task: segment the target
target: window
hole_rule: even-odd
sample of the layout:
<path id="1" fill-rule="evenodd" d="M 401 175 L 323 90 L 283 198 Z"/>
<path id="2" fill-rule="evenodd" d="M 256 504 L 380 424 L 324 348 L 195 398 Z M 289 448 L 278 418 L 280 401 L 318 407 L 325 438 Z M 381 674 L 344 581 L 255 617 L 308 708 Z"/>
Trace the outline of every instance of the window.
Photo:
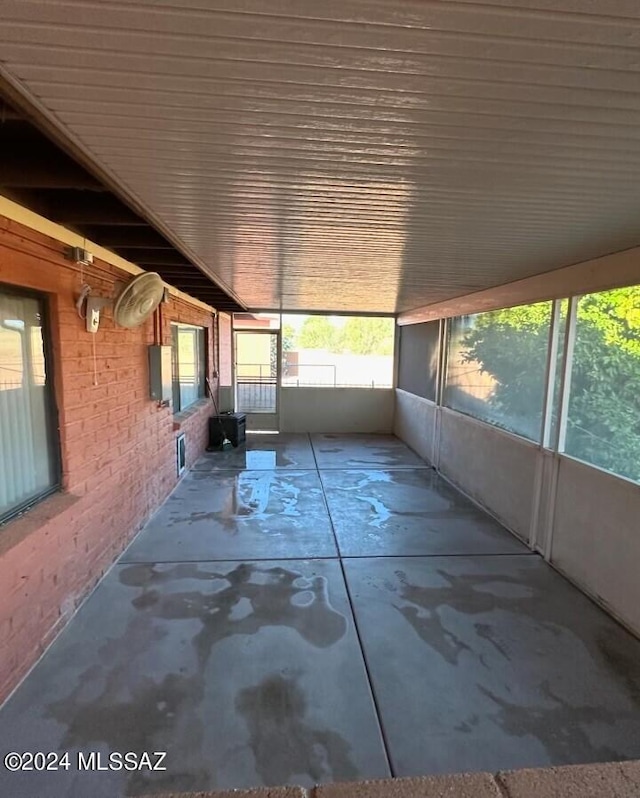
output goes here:
<path id="1" fill-rule="evenodd" d="M 307 386 L 388 388 L 392 386 L 395 320 L 387 317 L 348 317 L 317 315 L 290 315 L 282 316 L 282 347 L 283 353 L 282 386 L 287 387 L 298 387 Z"/>
<path id="2" fill-rule="evenodd" d="M 185 410 L 199 399 L 205 396 L 206 353 L 204 328 L 181 324 L 172 324 L 172 370 L 173 392 L 173 409 L 175 413 Z"/>
<path id="3" fill-rule="evenodd" d="M 541 434 L 551 315 L 551 303 L 547 302 L 451 319 L 448 347 L 448 360 L 444 402 L 447 406 L 532 440 L 539 441 Z"/>
<path id="4" fill-rule="evenodd" d="M 640 481 L 640 285 L 584 296 L 578 300 L 576 315 L 575 342 L 569 386 L 568 413 L 564 451 L 570 455 L 636 481 Z"/>
<path id="5" fill-rule="evenodd" d="M 25 293 L 0 288 L 0 520 L 4 520 L 57 487 L 59 475 L 57 442 L 54 435 L 54 417 L 42 303 L 38 297 Z"/>
<path id="6" fill-rule="evenodd" d="M 398 388 L 435 402 L 437 398 L 438 365 L 440 342 L 440 321 L 434 321 L 399 327 L 400 342 L 399 347 Z"/>

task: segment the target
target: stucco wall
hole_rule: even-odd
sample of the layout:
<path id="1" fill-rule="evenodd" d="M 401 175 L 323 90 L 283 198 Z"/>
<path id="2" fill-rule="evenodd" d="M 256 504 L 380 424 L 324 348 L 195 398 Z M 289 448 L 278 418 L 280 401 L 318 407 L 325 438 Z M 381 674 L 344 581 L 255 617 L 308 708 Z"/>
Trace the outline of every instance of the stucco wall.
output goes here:
<path id="1" fill-rule="evenodd" d="M 486 507 L 508 528 L 524 540 L 528 540 L 534 492 L 536 457 L 538 449 L 535 445 L 457 412 L 444 408 L 441 411 L 439 466 L 443 474 L 481 504 Z"/>
<path id="2" fill-rule="evenodd" d="M 560 457 L 551 552 L 551 561 L 587 592 L 600 601 L 631 628 L 640 632 L 640 486 L 566 457 Z"/>
<path id="3" fill-rule="evenodd" d="M 640 486 L 573 459 L 543 451 L 532 443 L 450 409 L 441 408 L 398 389 L 393 432 L 427 460 L 438 464 L 442 473 L 525 541 L 529 541 L 533 516 L 537 513 L 537 547 L 548 554 L 551 563 L 633 630 L 640 635 L 640 581 L 638 574 L 640 559 Z M 439 446 L 432 447 L 434 425 Z"/>
<path id="4" fill-rule="evenodd" d="M 429 463 L 436 465 L 436 447 L 434 446 L 439 412 L 435 403 L 417 396 L 401 389 L 397 389 L 394 422 L 394 434 L 405 442 L 418 454 Z"/>
<path id="5" fill-rule="evenodd" d="M 282 387 L 280 395 L 280 428 L 282 432 L 301 433 L 307 432 L 338 433 L 346 432 L 377 433 L 390 433 L 393 428 L 394 404 L 394 391 L 390 389 L 311 387 L 290 388 Z"/>

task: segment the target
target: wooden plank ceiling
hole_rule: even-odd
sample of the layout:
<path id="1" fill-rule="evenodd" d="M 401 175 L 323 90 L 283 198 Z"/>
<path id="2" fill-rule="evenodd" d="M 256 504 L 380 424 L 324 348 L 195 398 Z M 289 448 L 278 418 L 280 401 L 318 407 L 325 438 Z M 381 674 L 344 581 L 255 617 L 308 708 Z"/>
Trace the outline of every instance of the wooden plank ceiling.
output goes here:
<path id="1" fill-rule="evenodd" d="M 183 252 L 193 253 L 196 264 L 249 308 L 397 313 L 640 244 L 640 3 L 631 0 L 314 0 L 0 0 L 0 60 L 7 75 L 59 131 L 179 244 L 170 267 L 153 231 L 133 224 L 99 229 L 101 222 L 88 211 L 83 225 L 129 258 L 144 251 L 146 264 L 185 270 Z M 110 214 L 127 211 L 101 196 Z M 81 213 L 72 193 L 67 200 Z"/>
<path id="2" fill-rule="evenodd" d="M 0 193 L 15 201 L 109 249 L 146 270 L 158 272 L 165 281 L 221 311 L 234 312 L 242 309 L 238 302 L 200 270 L 170 241 L 153 227 L 148 220 L 132 209 L 102 181 L 42 132 L 32 120 L 0 96 Z"/>

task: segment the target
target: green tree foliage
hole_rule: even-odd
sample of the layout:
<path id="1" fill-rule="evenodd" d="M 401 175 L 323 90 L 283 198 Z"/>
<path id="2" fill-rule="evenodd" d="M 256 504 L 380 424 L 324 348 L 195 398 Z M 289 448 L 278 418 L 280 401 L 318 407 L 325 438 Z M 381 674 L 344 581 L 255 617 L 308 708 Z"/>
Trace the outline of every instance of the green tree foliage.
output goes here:
<path id="1" fill-rule="evenodd" d="M 569 454 L 636 480 L 640 480 L 640 286 L 585 296 L 579 301 L 573 370 L 571 380 L 566 450 Z M 531 412 L 531 407 L 542 406 L 541 377 L 545 369 L 551 307 L 549 302 L 535 305 L 481 314 L 473 327 L 464 335 L 462 356 L 465 362 L 476 362 L 497 381 L 489 403 L 507 415 L 518 417 Z"/>
<path id="2" fill-rule="evenodd" d="M 567 451 L 583 459 L 636 480 L 640 480 L 640 286 L 582 297 L 578 307 L 578 319 L 568 418 Z"/>
<path id="3" fill-rule="evenodd" d="M 295 328 L 290 324 L 283 324 L 282 331 L 282 348 L 283 352 L 291 351 L 296 348 L 296 342 L 297 334 Z"/>
<path id="4" fill-rule="evenodd" d="M 342 325 L 330 317 L 324 316 L 309 316 L 302 325 L 296 343 L 301 349 L 321 349 L 334 353 L 344 353 L 360 355 L 393 355 L 394 339 L 394 323 L 392 319 L 376 317 L 348 317 Z"/>
<path id="5" fill-rule="evenodd" d="M 321 349 L 329 351 L 335 351 L 337 339 L 337 329 L 326 316 L 309 316 L 302 325 L 298 338 L 298 345 L 303 349 Z"/>
<path id="6" fill-rule="evenodd" d="M 394 339 L 394 323 L 392 319 L 369 317 L 351 317 L 345 323 L 340 335 L 340 347 L 344 352 L 361 355 L 393 355 Z"/>

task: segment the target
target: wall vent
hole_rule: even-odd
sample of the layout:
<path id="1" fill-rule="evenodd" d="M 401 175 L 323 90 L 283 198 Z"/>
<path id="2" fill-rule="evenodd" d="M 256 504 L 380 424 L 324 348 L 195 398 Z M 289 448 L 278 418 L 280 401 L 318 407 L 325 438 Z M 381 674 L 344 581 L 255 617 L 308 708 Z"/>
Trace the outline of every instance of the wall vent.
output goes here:
<path id="1" fill-rule="evenodd" d="M 176 437 L 176 451 L 177 473 L 179 477 L 186 470 L 186 440 L 185 433 L 182 433 Z"/>

